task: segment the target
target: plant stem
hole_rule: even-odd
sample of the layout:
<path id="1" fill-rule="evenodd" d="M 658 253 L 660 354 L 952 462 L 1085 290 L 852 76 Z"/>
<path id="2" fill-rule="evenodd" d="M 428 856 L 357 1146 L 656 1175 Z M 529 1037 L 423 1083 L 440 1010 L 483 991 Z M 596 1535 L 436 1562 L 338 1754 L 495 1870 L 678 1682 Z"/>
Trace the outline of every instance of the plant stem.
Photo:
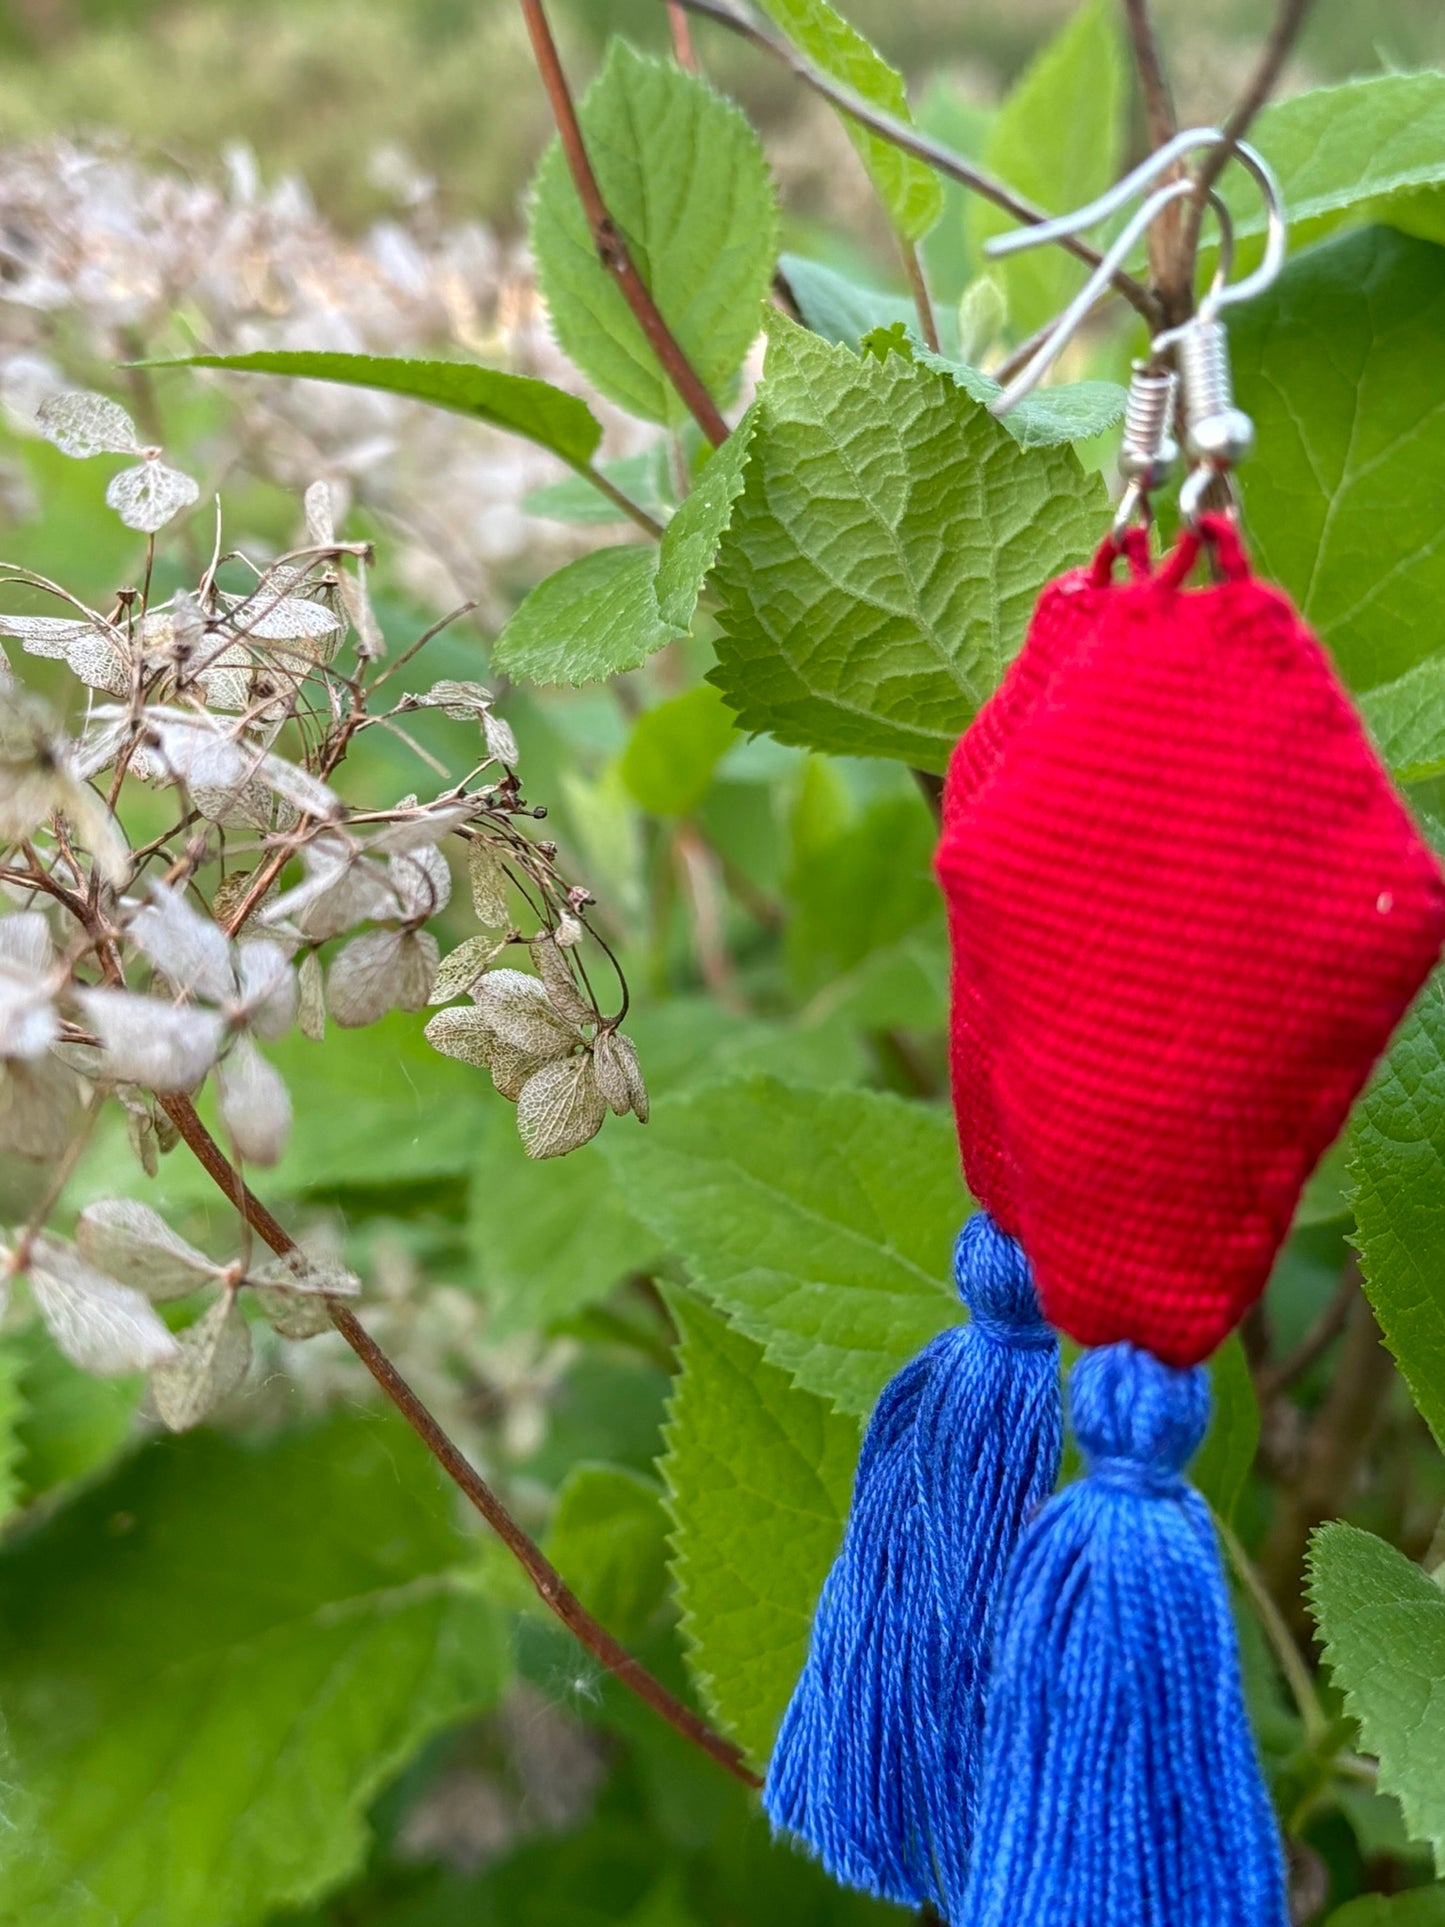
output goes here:
<path id="1" fill-rule="evenodd" d="M 1262 56 L 1242 95 L 1224 123 L 1225 141 L 1204 154 L 1195 173 L 1195 194 L 1190 198 L 1184 232 L 1184 245 L 1191 278 L 1207 194 L 1234 153 L 1238 143 L 1273 92 L 1284 65 L 1310 11 L 1312 0 L 1282 0 Z"/>
<path id="2" fill-rule="evenodd" d="M 1242 1586 L 1254 1608 L 1297 1707 L 1308 1739 L 1313 1743 L 1327 1731 L 1329 1725 L 1320 1702 L 1308 1666 L 1264 1580 L 1231 1527 L 1216 1515 L 1215 1525 Z"/>
<path id="3" fill-rule="evenodd" d="M 1298 1477 L 1279 1490 L 1269 1532 L 1258 1560 L 1267 1587 L 1299 1631 L 1309 1627 L 1301 1603 L 1300 1578 L 1310 1534 L 1318 1524 L 1347 1510 L 1360 1462 L 1380 1421 L 1395 1369 L 1365 1295 L 1355 1288 L 1346 1318 L 1342 1353 L 1330 1390 L 1306 1432 Z M 1354 1284 L 1358 1285 L 1358 1265 L 1353 1253 L 1346 1264 Z"/>
<path id="4" fill-rule="evenodd" d="M 594 465 L 588 464 L 577 470 L 588 482 L 646 533 L 655 539 L 660 539 L 664 532 L 663 526 L 652 517 L 650 513 L 628 496 Z"/>
<path id="5" fill-rule="evenodd" d="M 761 1784 L 736 1746 L 714 1730 L 673 1695 L 586 1611 L 555 1569 L 451 1439 L 354 1314 L 337 1299 L 327 1299 L 332 1323 L 430 1454 L 517 1559 L 544 1604 L 604 1668 L 670 1726 L 743 1784 L 755 1789 Z M 265 1205 L 250 1190 L 205 1127 L 188 1096 L 161 1094 L 158 1101 L 199 1163 L 270 1248 L 283 1257 L 296 1249 L 295 1242 Z"/>
<path id="6" fill-rule="evenodd" d="M 934 311 L 922 263 L 916 245 L 903 240 L 900 245 L 905 271 L 915 306 L 924 343 L 929 350 L 936 354 L 941 350 Z"/>
<path id="7" fill-rule="evenodd" d="M 994 203 L 1022 223 L 1033 226 L 1052 218 L 952 149 L 916 128 L 876 108 L 826 74 L 788 43 L 722 0 L 676 0 L 691 13 L 724 26 L 790 68 L 797 78 L 844 114 L 878 136 Z M 1114 275 L 1111 285 L 1138 311 L 1153 331 L 1160 325 L 1161 311 L 1152 294 L 1122 269 Z M 1058 245 L 1093 269 L 1101 263 L 1098 252 L 1074 235 L 1060 238 Z"/>
<path id="8" fill-rule="evenodd" d="M 694 73 L 698 71 L 698 64 L 686 15 L 678 0 L 666 0 L 675 58 L 684 69 Z"/>
<path id="9" fill-rule="evenodd" d="M 605 202 L 583 138 L 573 99 L 541 0 L 519 0 L 568 166 L 602 265 L 612 275 L 672 385 L 705 436 L 715 446 L 721 446 L 729 432 L 727 424 L 660 313 Z"/>
<path id="10" fill-rule="evenodd" d="M 1156 151 L 1168 143 L 1178 129 L 1170 86 L 1161 59 L 1148 0 L 1122 0 L 1144 109 L 1147 134 L 1151 148 Z M 1151 282 L 1168 316 L 1182 305 L 1187 309 L 1190 296 L 1189 267 L 1182 248 L 1182 211 L 1178 202 L 1170 203 L 1150 226 L 1148 241 Z M 1177 178 L 1182 170 L 1177 163 L 1166 178 Z"/>

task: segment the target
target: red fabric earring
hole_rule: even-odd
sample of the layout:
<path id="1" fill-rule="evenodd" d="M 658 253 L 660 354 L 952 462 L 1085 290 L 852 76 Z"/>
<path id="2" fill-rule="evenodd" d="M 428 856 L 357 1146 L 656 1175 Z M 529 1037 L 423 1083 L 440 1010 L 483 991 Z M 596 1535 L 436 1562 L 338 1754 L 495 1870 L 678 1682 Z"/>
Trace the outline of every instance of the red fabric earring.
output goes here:
<path id="1" fill-rule="evenodd" d="M 938 861 L 954 942 L 953 1058 L 962 1141 L 983 1146 L 967 1175 L 977 1195 L 1026 1248 L 1049 1320 L 1085 1346 L 1131 1340 L 1174 1366 L 1206 1358 L 1260 1293 L 1305 1183 L 1445 941 L 1445 890 L 1438 866 L 1393 788 L 1323 650 L 1282 594 L 1253 578 L 1231 522 L 1209 516 L 1156 572 L 1113 583 L 1117 546 L 1044 593 L 1025 652 L 954 756 Z M 1223 579 L 1201 590 L 1183 586 L 1204 541 Z"/>

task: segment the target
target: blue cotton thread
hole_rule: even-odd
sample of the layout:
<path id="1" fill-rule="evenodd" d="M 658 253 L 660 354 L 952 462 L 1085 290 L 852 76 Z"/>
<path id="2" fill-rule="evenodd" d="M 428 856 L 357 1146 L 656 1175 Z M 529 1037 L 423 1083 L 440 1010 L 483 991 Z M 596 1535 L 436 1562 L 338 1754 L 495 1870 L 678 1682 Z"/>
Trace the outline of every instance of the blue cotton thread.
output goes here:
<path id="1" fill-rule="evenodd" d="M 1233 1619 L 1208 1508 L 1181 1475 L 1208 1426 L 1209 1385 L 1204 1369 L 1175 1370 L 1129 1343 L 1085 1354 L 1071 1374 L 1072 1416 L 1089 1474 L 1052 1500 L 1020 1540 L 999 1604 L 974 1863 L 957 1927 L 1288 1927 L 1282 1854 L 1245 1711 Z"/>
<path id="2" fill-rule="evenodd" d="M 1057 1339 L 1043 1320 L 1020 1247 L 981 1212 L 968 1221 L 955 1246 L 955 1278 L 971 1322 L 941 1334 L 885 1388 L 866 1430 L 844 1542 L 817 1607 L 809 1656 L 784 1718 L 769 1770 L 763 1801 L 775 1828 L 796 1834 L 843 1882 L 908 1906 L 930 1901 L 949 1919 L 963 1893 L 979 1772 L 991 1607 L 1020 1528 L 1051 1491 L 1058 1474 L 1062 1428 Z"/>

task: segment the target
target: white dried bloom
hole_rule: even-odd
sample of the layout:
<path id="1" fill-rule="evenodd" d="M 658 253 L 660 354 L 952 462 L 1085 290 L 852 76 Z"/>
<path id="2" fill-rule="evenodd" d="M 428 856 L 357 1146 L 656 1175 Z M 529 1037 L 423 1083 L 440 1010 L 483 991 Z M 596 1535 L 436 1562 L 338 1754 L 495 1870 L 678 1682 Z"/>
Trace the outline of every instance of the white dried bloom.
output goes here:
<path id="1" fill-rule="evenodd" d="M 72 1141 L 81 1111 L 81 1087 L 73 1068 L 53 1053 L 28 1060 L 0 1061 L 0 1155 L 47 1163 L 64 1156 Z"/>
<path id="2" fill-rule="evenodd" d="M 276 1041 L 289 1031 L 296 1018 L 298 1003 L 298 983 L 287 954 L 280 944 L 268 938 L 253 937 L 243 940 L 235 949 L 237 986 L 235 996 L 227 1011 L 232 1020 L 265 1041 Z"/>
<path id="3" fill-rule="evenodd" d="M 476 983 L 483 977 L 502 946 L 483 936 L 466 939 L 443 959 L 434 982 L 430 999 L 433 1004 L 446 1003 L 457 997 L 470 994 Z"/>
<path id="4" fill-rule="evenodd" d="M 326 1013 L 323 970 L 319 956 L 314 950 L 309 950 L 303 958 L 298 971 L 298 1021 L 303 1035 L 313 1042 L 324 1041 L 326 1029 Z"/>

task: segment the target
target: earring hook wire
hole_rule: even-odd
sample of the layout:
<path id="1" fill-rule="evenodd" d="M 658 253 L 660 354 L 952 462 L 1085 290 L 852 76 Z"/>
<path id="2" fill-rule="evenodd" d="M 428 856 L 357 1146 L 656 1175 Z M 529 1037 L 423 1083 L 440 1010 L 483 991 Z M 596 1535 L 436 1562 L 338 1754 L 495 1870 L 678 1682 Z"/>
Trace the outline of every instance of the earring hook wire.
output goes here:
<path id="1" fill-rule="evenodd" d="M 1265 249 L 1259 267 L 1235 284 L 1226 279 L 1233 257 L 1233 226 L 1224 204 L 1211 189 L 1209 199 L 1220 218 L 1223 238 L 1219 265 L 1197 315 L 1181 327 L 1161 332 L 1151 343 L 1151 355 L 1158 356 L 1171 347 L 1192 324 L 1216 318 L 1221 309 L 1260 294 L 1276 279 L 1286 254 L 1287 232 L 1280 189 L 1270 166 L 1251 144 L 1231 143 L 1234 153 L 1260 188 L 1266 211 Z M 1064 310 L 1036 354 L 989 406 L 1000 418 L 1035 388 L 1049 371 L 1139 239 L 1166 206 L 1197 192 L 1197 182 L 1187 176 L 1158 188 L 1135 210 L 1085 285 Z M 984 250 L 993 258 L 1002 258 L 1076 234 L 1115 214 L 1177 162 L 1195 150 L 1227 144 L 1229 138 L 1218 128 L 1186 128 L 1088 205 L 1057 218 L 989 241 Z"/>

